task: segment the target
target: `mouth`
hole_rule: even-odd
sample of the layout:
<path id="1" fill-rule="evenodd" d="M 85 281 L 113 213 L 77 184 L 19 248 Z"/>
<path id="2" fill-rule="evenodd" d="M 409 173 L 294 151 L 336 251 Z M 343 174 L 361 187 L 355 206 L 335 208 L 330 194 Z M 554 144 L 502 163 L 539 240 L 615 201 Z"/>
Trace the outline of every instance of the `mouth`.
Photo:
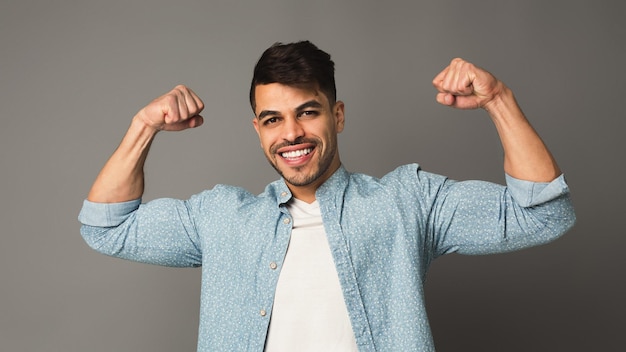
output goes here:
<path id="1" fill-rule="evenodd" d="M 313 150 L 312 146 L 307 148 L 287 151 L 279 153 L 280 156 L 285 159 L 290 160 L 295 160 L 303 157 L 309 155 Z"/>
<path id="2" fill-rule="evenodd" d="M 311 143 L 303 143 L 294 145 L 284 146 L 276 150 L 275 154 L 288 165 L 292 167 L 299 167 L 305 165 L 312 157 L 316 148 L 315 144 Z"/>

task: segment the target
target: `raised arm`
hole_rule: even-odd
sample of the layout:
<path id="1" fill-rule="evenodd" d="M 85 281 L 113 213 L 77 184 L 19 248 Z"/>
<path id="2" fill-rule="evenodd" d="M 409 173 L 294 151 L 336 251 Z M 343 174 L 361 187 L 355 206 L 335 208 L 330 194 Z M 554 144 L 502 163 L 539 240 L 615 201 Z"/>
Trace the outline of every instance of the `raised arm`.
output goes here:
<path id="1" fill-rule="evenodd" d="M 437 100 L 441 104 L 461 109 L 470 109 L 483 108 L 488 112 L 497 129 L 504 151 L 504 169 L 506 173 L 513 177 L 524 180 L 538 182 L 550 182 L 562 173 L 550 152 L 537 133 L 526 118 L 516 101 L 512 91 L 490 73 L 462 59 L 456 58 L 451 61 L 450 65 L 434 78 L 433 84 L 438 91 Z"/>
<path id="2" fill-rule="evenodd" d="M 144 164 L 153 139 L 159 131 L 178 131 L 199 126 L 203 123 L 203 119 L 199 114 L 204 108 L 202 100 L 190 89 L 184 86 L 177 86 L 170 92 L 154 100 L 135 115 L 127 132 L 119 146 L 107 162 L 97 177 L 90 191 L 87 199 L 92 202 L 99 203 L 117 203 L 137 199 L 142 196 L 144 188 Z"/>

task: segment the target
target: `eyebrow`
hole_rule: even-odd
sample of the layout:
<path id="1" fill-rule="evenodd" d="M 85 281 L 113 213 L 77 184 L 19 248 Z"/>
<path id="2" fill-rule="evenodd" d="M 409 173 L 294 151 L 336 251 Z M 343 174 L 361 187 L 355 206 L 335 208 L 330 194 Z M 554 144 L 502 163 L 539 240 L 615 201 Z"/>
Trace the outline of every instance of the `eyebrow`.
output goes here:
<path id="1" fill-rule="evenodd" d="M 295 109 L 296 112 L 300 112 L 307 109 L 308 108 L 322 108 L 322 104 L 315 100 L 311 100 L 309 101 L 304 103 L 299 106 Z"/>
<path id="2" fill-rule="evenodd" d="M 279 115 L 281 114 L 277 111 L 269 110 L 263 110 L 258 116 L 258 120 L 262 120 L 265 117 L 269 115 Z"/>
<path id="3" fill-rule="evenodd" d="M 310 100 L 300 105 L 295 109 L 296 113 L 299 113 L 309 108 L 321 108 L 323 107 L 321 103 L 320 103 L 316 100 Z M 282 114 L 278 111 L 270 110 L 264 110 L 258 114 L 258 120 L 260 120 L 267 116 L 273 115 L 277 115 L 279 116 Z"/>

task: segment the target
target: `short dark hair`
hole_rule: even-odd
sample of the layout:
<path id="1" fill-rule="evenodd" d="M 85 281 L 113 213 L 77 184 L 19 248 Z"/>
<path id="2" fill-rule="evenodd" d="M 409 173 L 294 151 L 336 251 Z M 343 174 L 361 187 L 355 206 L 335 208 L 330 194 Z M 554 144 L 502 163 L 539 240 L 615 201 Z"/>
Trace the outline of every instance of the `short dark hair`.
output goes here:
<path id="1" fill-rule="evenodd" d="M 334 64 L 329 54 L 321 50 L 309 41 L 301 41 L 287 44 L 276 43 L 266 50 L 262 55 L 255 66 L 250 91 L 250 104 L 254 111 L 256 107 L 255 96 L 255 86 L 264 84 L 277 83 L 295 87 L 318 89 L 325 94 L 331 106 L 336 102 L 336 90 L 334 74 Z"/>

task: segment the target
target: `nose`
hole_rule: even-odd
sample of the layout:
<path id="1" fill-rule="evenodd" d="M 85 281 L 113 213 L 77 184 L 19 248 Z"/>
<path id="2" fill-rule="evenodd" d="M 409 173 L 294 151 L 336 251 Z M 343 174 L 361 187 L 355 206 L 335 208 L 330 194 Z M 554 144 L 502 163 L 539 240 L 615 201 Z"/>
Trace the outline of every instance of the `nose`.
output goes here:
<path id="1" fill-rule="evenodd" d="M 302 125 L 300 121 L 295 117 L 286 117 L 283 126 L 283 139 L 290 142 L 294 142 L 298 139 L 304 136 L 304 130 Z"/>

